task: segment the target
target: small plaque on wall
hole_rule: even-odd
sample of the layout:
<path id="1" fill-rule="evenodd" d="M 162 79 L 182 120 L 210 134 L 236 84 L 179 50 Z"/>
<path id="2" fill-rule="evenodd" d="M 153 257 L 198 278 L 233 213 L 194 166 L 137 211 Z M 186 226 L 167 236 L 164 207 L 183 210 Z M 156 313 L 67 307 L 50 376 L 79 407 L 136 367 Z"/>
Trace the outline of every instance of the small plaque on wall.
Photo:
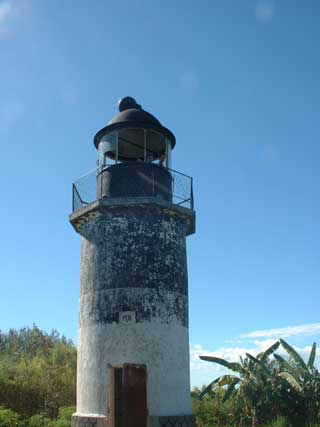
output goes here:
<path id="1" fill-rule="evenodd" d="M 119 323 L 122 324 L 132 324 L 136 322 L 135 313 L 134 311 L 125 311 L 123 312 L 119 312 Z"/>

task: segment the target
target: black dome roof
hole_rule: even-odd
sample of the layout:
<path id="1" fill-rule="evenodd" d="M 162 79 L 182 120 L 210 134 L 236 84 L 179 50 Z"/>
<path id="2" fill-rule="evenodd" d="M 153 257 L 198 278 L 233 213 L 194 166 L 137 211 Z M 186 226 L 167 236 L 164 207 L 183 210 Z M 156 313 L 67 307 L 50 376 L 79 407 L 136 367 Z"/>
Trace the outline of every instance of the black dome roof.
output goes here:
<path id="1" fill-rule="evenodd" d="M 131 97 L 124 97 L 118 102 L 119 112 L 108 124 L 107 126 L 98 131 L 94 138 L 94 143 L 97 149 L 102 137 L 115 130 L 125 128 L 133 128 L 152 129 L 162 134 L 171 141 L 172 149 L 175 145 L 175 136 L 171 131 L 163 126 L 158 119 L 148 112 L 142 109 L 142 107 Z"/>
<path id="2" fill-rule="evenodd" d="M 161 123 L 151 114 L 141 109 L 134 108 L 130 108 L 121 112 L 110 121 L 109 124 L 128 122 L 141 122 L 152 123 L 157 126 L 161 126 Z"/>

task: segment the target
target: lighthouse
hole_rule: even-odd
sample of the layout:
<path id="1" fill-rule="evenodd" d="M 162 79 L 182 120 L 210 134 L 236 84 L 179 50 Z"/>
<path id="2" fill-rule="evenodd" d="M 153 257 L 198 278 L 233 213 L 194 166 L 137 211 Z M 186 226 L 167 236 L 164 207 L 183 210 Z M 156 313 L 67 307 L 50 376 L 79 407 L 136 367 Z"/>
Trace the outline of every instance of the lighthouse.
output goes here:
<path id="1" fill-rule="evenodd" d="M 73 183 L 73 210 L 69 220 L 82 239 L 81 253 L 77 376 L 77 407 L 72 419 L 72 427 L 183 427 L 196 426 L 191 412 L 190 390 L 188 298 L 188 281 L 186 247 L 186 237 L 195 232 L 195 217 L 192 178 L 174 169 L 172 163 L 172 151 L 177 143 L 174 134 L 153 115 L 146 111 L 131 97 L 124 97 L 118 103 L 119 113 L 94 136 L 94 144 L 97 150 L 97 169 Z"/>

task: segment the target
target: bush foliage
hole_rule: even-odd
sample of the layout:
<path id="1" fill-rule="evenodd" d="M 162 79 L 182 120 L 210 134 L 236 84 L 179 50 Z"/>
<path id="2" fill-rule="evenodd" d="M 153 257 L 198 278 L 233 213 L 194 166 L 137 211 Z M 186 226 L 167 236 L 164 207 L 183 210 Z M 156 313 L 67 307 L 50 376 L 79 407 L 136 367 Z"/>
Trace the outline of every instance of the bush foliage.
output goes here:
<path id="1" fill-rule="evenodd" d="M 53 330 L 49 335 L 35 326 L 31 328 L 25 328 L 18 330 L 11 329 L 8 333 L 0 333 L 0 405 L 13 411 L 23 417 L 33 417 L 34 426 L 41 425 L 41 420 L 46 418 L 53 419 L 59 416 L 59 408 L 75 405 L 76 374 L 76 349 L 73 343 Z M 13 414 L 12 423 L 15 422 Z"/>

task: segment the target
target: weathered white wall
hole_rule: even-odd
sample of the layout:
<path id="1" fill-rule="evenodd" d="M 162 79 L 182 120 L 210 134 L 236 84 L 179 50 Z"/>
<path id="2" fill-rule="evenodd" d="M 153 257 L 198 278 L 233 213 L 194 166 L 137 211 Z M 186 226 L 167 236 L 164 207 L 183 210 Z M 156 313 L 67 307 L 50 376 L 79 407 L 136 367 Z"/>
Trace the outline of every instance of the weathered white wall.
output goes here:
<path id="1" fill-rule="evenodd" d="M 155 319 L 150 321 L 127 325 L 117 324 L 84 326 L 79 329 L 78 352 L 77 403 L 77 413 L 88 414 L 98 414 L 102 415 L 107 413 L 108 365 L 117 365 L 125 363 L 146 364 L 148 375 L 147 389 L 148 409 L 150 415 L 186 415 L 191 414 L 190 399 L 189 356 L 189 345 L 188 328 L 182 326 L 180 322 L 174 321 L 168 324 Z"/>

